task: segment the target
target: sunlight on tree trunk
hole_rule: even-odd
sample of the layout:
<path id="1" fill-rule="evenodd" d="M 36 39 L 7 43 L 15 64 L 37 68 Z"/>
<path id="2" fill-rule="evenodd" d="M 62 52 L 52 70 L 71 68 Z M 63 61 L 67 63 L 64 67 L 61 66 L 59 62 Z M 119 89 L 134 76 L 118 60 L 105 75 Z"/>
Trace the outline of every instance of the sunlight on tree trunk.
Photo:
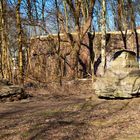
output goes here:
<path id="1" fill-rule="evenodd" d="M 57 25 L 57 31 L 58 29 L 57 33 L 58 32 L 57 36 L 58 40 L 58 46 L 56 52 L 57 50 L 57 55 L 56 53 L 57 57 L 56 56 L 57 61 L 58 65 L 57 63 L 58 67 L 59 71 L 58 69 L 58 74 L 59 82 L 60 86 L 62 86 L 62 74 L 61 65 L 61 61 L 60 54 L 61 56 L 60 52 L 61 54 L 60 49 L 60 47 L 61 43 L 60 45 L 61 41 L 60 34 L 60 29 L 59 16 L 59 9 L 57 0 L 55 0 L 56 11 Z M 67 26 L 69 25 L 66 25 L 67 30 L 68 30 Z"/>
<path id="2" fill-rule="evenodd" d="M 66 28 L 66 32 L 68 33 L 69 31 L 68 20 L 68 16 L 67 5 L 66 1 L 63 1 L 64 8 L 65 14 L 65 19 L 66 23 L 65 21 L 66 26 L 65 24 Z"/>
<path id="3" fill-rule="evenodd" d="M 102 3 L 102 23 L 101 28 L 102 32 L 101 47 L 101 75 L 104 75 L 105 71 L 106 63 L 106 0 L 103 0 Z"/>
<path id="4" fill-rule="evenodd" d="M 19 69 L 19 78 L 20 84 L 23 84 L 24 83 L 23 68 L 23 52 L 22 48 L 23 50 L 22 41 L 22 32 L 21 17 L 20 12 L 21 0 L 18 0 L 17 6 L 16 9 L 16 16 L 17 24 L 18 38 L 18 44 L 19 50 L 18 55 Z"/>
<path id="5" fill-rule="evenodd" d="M 0 5 L 0 9 L 1 15 L 0 19 L 1 29 L 1 54 L 2 74 L 3 78 L 10 81 L 12 80 L 12 75 L 10 65 L 10 61 L 9 50 L 8 41 L 7 30 L 6 15 L 6 2 L 2 0 L 1 0 Z"/>
<path id="6" fill-rule="evenodd" d="M 124 5 L 124 0 L 118 0 L 118 25 L 119 29 L 121 32 L 122 38 L 124 45 L 124 49 L 127 49 L 127 32 L 128 28 L 127 21 L 127 16 L 126 11 Z"/>
<path id="7" fill-rule="evenodd" d="M 132 37 L 133 41 L 132 39 L 133 42 L 132 43 L 133 47 L 132 45 L 133 48 L 131 49 L 135 50 L 135 45 L 136 43 L 136 48 L 137 60 L 139 60 L 139 45 L 138 34 L 136 28 L 135 18 L 134 9 L 132 4 L 132 0 L 128 0 L 128 2 L 130 10 L 131 26 L 132 31 L 132 35 L 133 35 Z"/>

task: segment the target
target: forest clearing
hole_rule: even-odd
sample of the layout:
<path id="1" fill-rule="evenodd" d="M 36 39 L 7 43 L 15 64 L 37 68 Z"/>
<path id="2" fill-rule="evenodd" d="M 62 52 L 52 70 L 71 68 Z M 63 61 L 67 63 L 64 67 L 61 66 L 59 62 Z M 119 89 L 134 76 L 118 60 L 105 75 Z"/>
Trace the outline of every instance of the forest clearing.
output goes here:
<path id="1" fill-rule="evenodd" d="M 127 99 L 123 100 L 120 99 L 116 100 L 111 100 L 99 99 L 93 92 L 90 87 L 90 82 L 79 82 L 81 83 L 69 84 L 63 88 L 52 88 L 53 84 L 45 89 L 30 90 L 30 92 L 34 97 L 32 98 L 14 102 L 0 103 L 0 139 L 3 140 L 88 140 L 140 140 L 140 134 L 140 98 Z"/>
<path id="2" fill-rule="evenodd" d="M 140 48 L 140 4 L 139 0 L 0 0 L 0 140 L 140 140 Z"/>

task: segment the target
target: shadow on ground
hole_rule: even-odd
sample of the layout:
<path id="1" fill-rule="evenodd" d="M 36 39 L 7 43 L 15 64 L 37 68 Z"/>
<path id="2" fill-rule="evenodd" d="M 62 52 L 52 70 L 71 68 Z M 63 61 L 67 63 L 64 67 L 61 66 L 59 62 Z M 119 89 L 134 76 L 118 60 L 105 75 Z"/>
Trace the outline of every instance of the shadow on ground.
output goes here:
<path id="1" fill-rule="evenodd" d="M 127 100 L 112 100 L 98 99 L 94 94 L 89 85 L 83 83 L 82 85 L 68 86 L 67 89 L 55 89 L 50 88 L 44 89 L 36 89 L 28 90 L 34 94 L 34 97 L 30 99 L 10 103 L 0 103 L 0 139 L 3 140 L 140 140 L 140 98 L 135 98 Z"/>

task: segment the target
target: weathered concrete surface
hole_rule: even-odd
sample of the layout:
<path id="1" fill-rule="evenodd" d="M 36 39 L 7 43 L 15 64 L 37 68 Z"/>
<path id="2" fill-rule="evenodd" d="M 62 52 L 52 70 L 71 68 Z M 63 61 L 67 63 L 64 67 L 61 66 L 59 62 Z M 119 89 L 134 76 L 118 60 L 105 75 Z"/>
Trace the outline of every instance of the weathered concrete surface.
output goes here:
<path id="1" fill-rule="evenodd" d="M 131 98 L 134 96 L 138 96 L 140 92 L 139 90 L 140 88 L 140 74 L 139 65 L 136 59 L 136 57 L 135 53 L 130 51 L 122 50 L 123 51 L 116 52 L 113 57 L 113 59 L 111 62 L 110 66 L 103 77 L 97 78 L 97 79 L 94 86 L 95 90 L 95 92 L 99 97 L 112 98 Z"/>

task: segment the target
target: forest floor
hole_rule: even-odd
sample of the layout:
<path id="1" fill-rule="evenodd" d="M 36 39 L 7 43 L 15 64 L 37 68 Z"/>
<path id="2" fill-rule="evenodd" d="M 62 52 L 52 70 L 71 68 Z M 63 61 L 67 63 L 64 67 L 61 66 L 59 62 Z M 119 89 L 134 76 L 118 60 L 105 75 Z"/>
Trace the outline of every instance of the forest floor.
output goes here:
<path id="1" fill-rule="evenodd" d="M 123 100 L 110 100 L 100 99 L 95 95 L 93 90 L 91 87 L 91 81 L 80 81 L 82 82 L 73 83 L 69 82 L 65 84 L 60 88 L 53 84 L 43 88 L 27 88 L 26 91 L 33 95 L 33 97 L 28 99 L 12 102 L 0 103 L 0 140 L 140 140 L 140 98 L 136 98 Z"/>

